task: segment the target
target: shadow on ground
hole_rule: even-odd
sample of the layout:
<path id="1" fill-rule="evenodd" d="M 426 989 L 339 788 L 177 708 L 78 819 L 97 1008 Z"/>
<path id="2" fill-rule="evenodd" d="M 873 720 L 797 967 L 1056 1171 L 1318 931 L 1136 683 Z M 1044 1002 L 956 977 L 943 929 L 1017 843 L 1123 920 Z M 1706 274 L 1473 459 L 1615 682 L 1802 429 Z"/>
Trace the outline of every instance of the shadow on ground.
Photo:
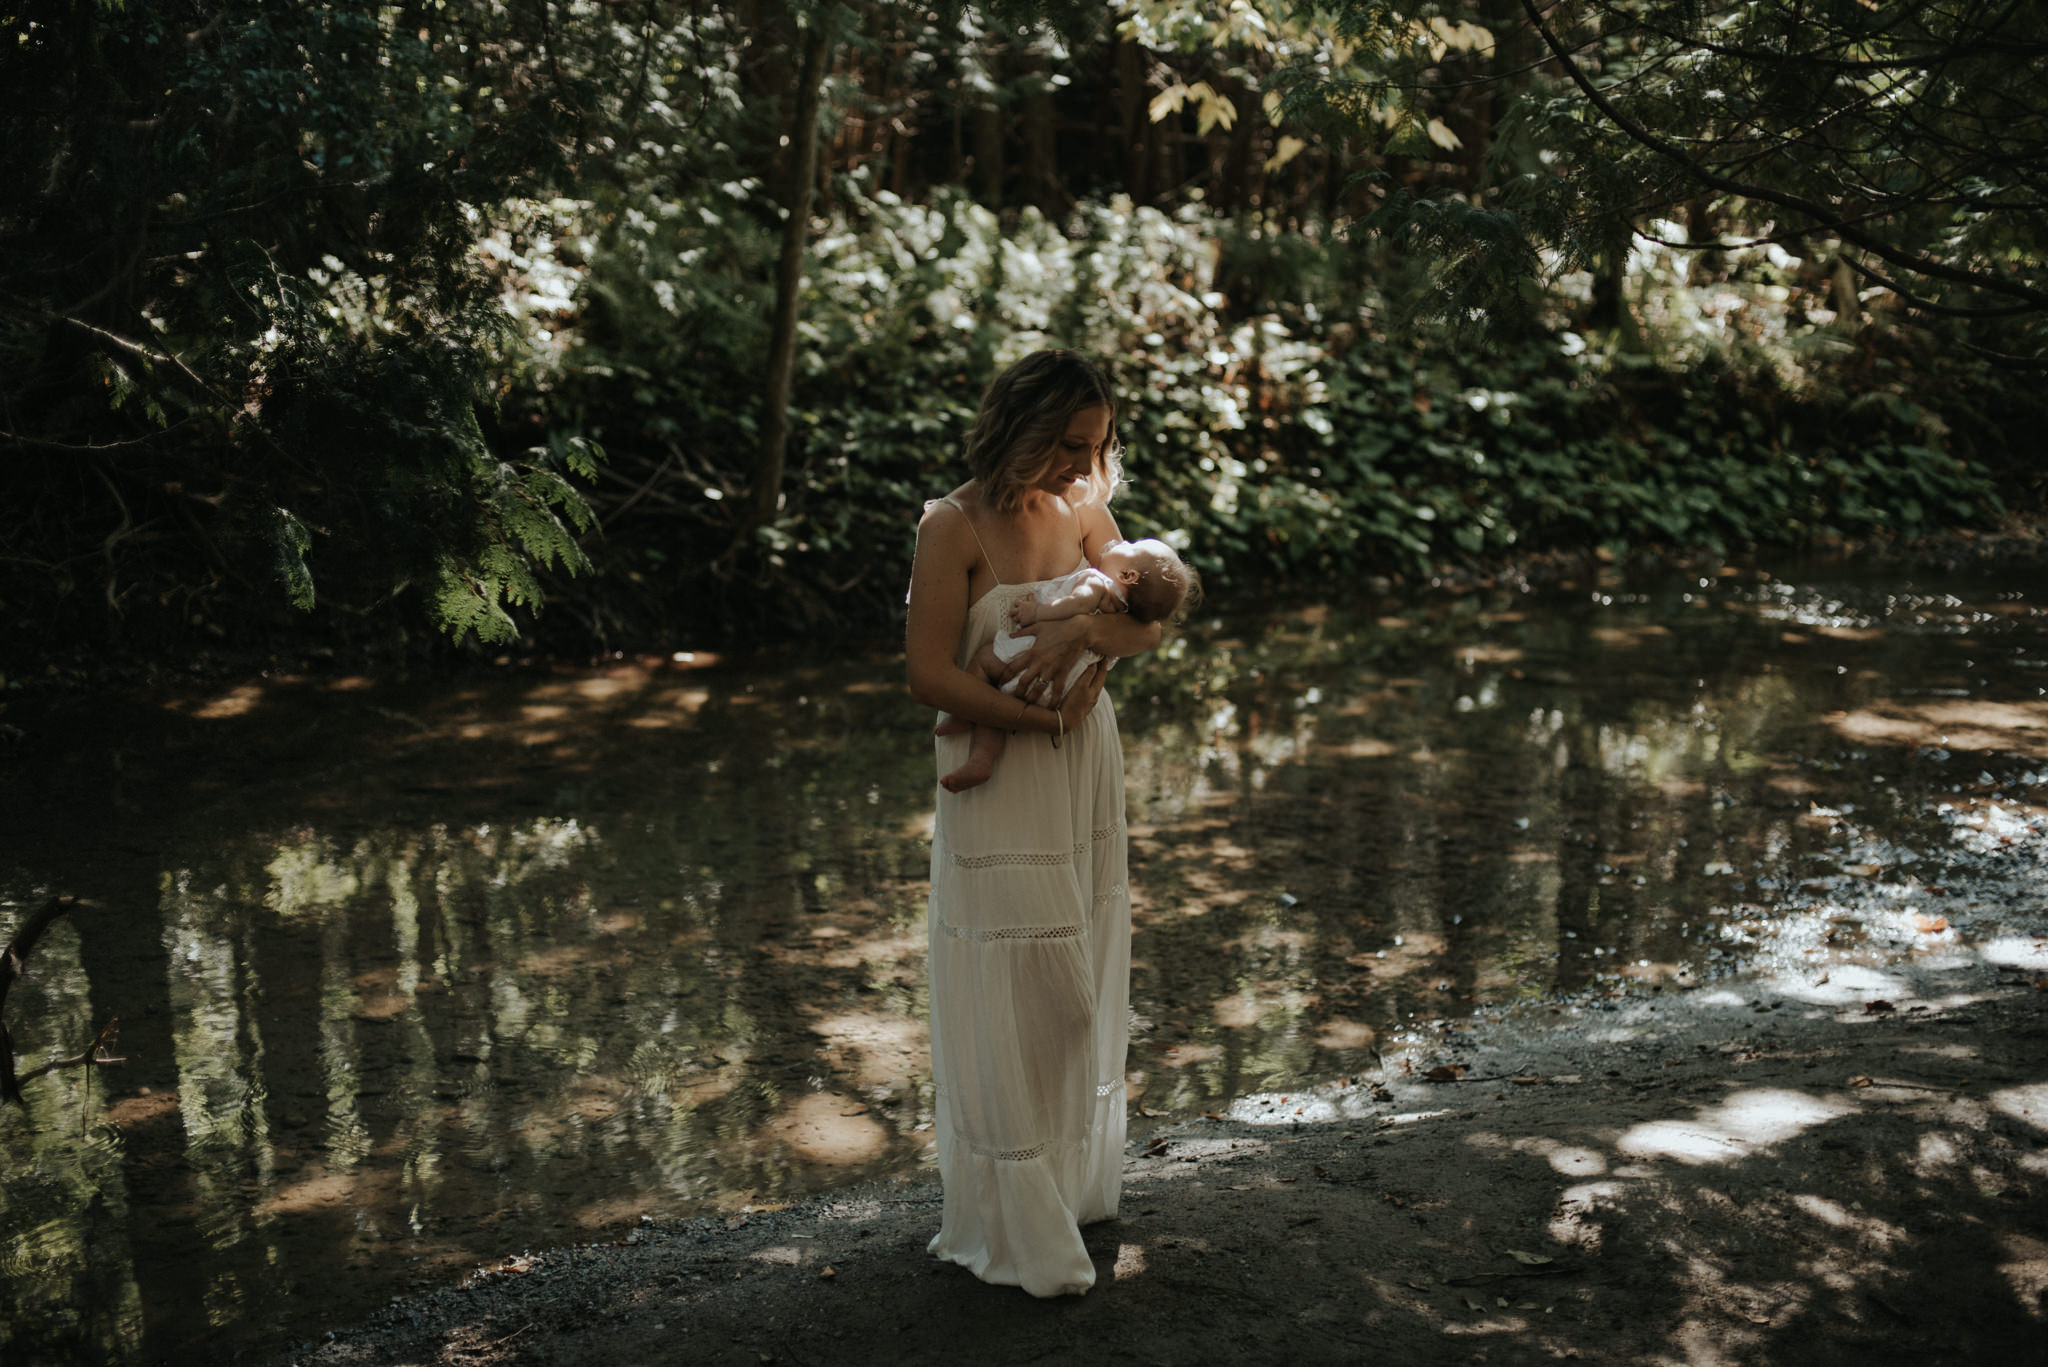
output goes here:
<path id="1" fill-rule="evenodd" d="M 1605 1028 L 1526 1032 L 1469 1050 L 1471 1070 L 1457 1083 L 1359 1080 L 1294 1100 L 1317 1124 L 1195 1121 L 1161 1133 L 1129 1162 L 1122 1218 L 1089 1231 L 1099 1282 L 1087 1297 L 1042 1303 L 931 1261 L 922 1250 L 939 1217 L 935 1192 L 825 1202 L 641 1231 L 635 1242 L 516 1258 L 456 1289 L 411 1302 L 294 1360 L 326 1365 L 421 1362 L 720 1363 L 1363 1361 L 1797 1364 L 2033 1360 L 2048 1333 L 2048 996 L 2029 977 L 1987 967 L 1942 1007 L 1906 1015 L 1821 1008 L 1763 1015 L 1723 992 L 1605 1012 Z"/>

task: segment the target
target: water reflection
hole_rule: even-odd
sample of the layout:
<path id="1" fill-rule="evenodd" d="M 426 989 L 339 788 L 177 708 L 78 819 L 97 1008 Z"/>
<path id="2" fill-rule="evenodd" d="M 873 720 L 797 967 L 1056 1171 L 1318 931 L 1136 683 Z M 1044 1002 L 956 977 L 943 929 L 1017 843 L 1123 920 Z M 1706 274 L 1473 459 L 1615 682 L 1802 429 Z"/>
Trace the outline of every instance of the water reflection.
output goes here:
<path id="1" fill-rule="evenodd" d="M 932 788 L 928 720 L 902 700 L 895 660 L 879 656 L 830 667 L 723 667 L 707 658 L 430 688 L 310 678 L 241 685 L 123 729 L 102 784 L 74 761 L 0 878 L 2 930 L 48 888 L 95 892 L 117 911 L 50 934 L 8 1007 L 26 1063 L 75 1050 L 107 1014 L 126 1022 L 111 1106 L 72 1072 L 36 1083 L 34 1123 L 0 1116 L 8 1178 L 0 1257 L 15 1310 L 0 1333 L 6 1352 L 125 1362 L 271 1331 L 302 1336 L 401 1291 L 526 1245 L 629 1236 L 638 1219 L 775 1202 L 831 1184 L 917 1175 L 931 1134 L 922 968 L 923 885 Z M 1131 1095 L 1141 1121 L 1375 1067 L 1427 1027 L 1551 993 L 1692 987 L 1768 942 L 1784 953 L 1871 936 L 1873 900 L 1906 890 L 1916 907 L 1984 875 L 1974 833 L 1999 820 L 2035 832 L 2048 762 L 2048 616 L 2009 585 L 1912 586 L 1736 578 L 1449 595 L 1354 611 L 1317 607 L 1207 624 L 1113 676 L 1126 737 L 1136 880 Z M 120 847 L 94 830 L 119 810 Z"/>

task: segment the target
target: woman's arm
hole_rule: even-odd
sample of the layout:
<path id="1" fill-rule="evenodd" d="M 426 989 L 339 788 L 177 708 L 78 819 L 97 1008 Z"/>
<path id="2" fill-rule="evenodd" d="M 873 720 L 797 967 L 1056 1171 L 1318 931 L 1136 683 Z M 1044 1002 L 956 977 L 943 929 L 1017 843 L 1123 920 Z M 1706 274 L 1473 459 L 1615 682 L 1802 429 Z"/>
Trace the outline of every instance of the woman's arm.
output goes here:
<path id="1" fill-rule="evenodd" d="M 1080 725 L 1100 693 L 1102 670 L 1091 671 L 1093 687 L 1087 674 L 1059 703 L 1060 712 L 1007 695 L 956 665 L 955 656 L 969 609 L 970 575 L 980 551 L 962 511 L 942 502 L 928 511 L 920 522 L 911 582 L 906 639 L 906 659 L 909 690 L 914 700 L 972 722 L 1057 735 Z"/>

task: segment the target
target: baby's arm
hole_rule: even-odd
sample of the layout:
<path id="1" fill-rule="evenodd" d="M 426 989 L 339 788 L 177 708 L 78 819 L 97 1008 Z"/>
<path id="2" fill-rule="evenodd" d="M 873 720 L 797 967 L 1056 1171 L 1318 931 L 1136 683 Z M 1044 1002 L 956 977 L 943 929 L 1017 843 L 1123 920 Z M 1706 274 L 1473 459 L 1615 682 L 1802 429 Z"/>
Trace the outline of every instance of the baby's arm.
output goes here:
<path id="1" fill-rule="evenodd" d="M 1012 612 L 1018 626 L 1028 626 L 1040 621 L 1062 620 L 1107 609 L 1113 611 L 1121 608 L 1121 599 L 1115 594 L 1110 577 L 1092 568 L 1072 591 L 1041 605 L 1034 596 L 1027 596 L 1019 600 Z"/>

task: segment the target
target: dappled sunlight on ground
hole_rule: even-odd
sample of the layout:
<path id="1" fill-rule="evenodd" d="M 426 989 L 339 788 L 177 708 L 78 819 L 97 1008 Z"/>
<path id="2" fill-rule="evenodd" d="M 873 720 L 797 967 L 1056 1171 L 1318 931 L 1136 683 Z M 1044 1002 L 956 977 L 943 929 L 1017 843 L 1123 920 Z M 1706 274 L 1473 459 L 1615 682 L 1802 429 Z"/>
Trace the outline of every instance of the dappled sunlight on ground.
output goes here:
<path id="1" fill-rule="evenodd" d="M 2034 1319 L 2048 1322 L 2048 1240 L 2012 1232 L 2003 1237 L 2005 1259 L 1997 1265 L 1997 1270 L 2008 1282 L 2014 1299 Z"/>
<path id="2" fill-rule="evenodd" d="M 1884 700 L 1852 712 L 1830 713 L 1825 721 L 1846 739 L 1857 743 L 1939 747 L 1951 750 L 2006 751 L 2048 761 L 2048 702 L 2002 702 L 1986 700 L 1910 702 L 1902 700 Z"/>
<path id="3" fill-rule="evenodd" d="M 797 1099 L 760 1129 L 761 1141 L 769 1145 L 786 1147 L 804 1162 L 839 1167 L 869 1165 L 884 1155 L 890 1142 L 886 1130 L 871 1116 L 867 1105 L 849 1096 L 829 1093 L 812 1093 Z"/>
<path id="4" fill-rule="evenodd" d="M 2003 1089 L 1992 1094 L 1990 1104 L 1996 1110 L 2030 1125 L 2035 1129 L 2048 1134 L 2048 1081 L 2025 1086 Z"/>

